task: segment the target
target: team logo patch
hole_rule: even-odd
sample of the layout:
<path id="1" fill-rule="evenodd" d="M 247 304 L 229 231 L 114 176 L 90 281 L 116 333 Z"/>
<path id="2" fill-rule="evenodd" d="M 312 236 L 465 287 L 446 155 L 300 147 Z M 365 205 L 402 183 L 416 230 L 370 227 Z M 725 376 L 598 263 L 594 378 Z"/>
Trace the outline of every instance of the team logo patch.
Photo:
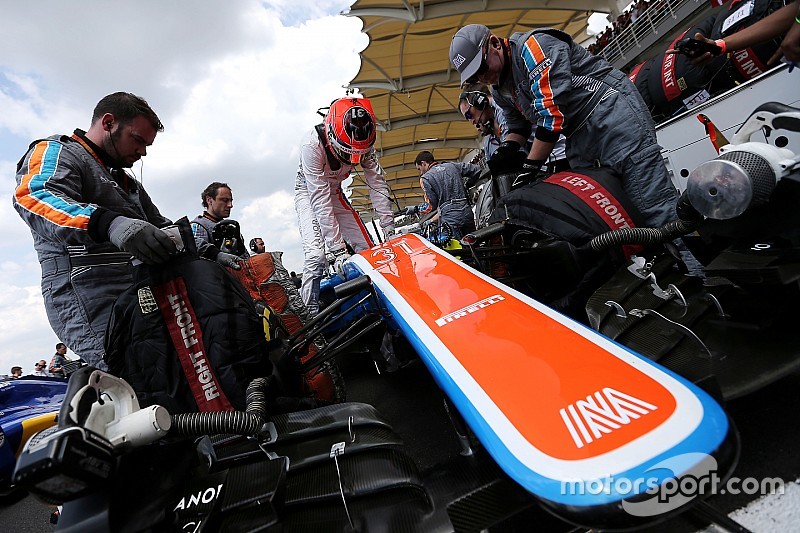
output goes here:
<path id="1" fill-rule="evenodd" d="M 545 58 L 542 62 L 537 65 L 531 71 L 529 75 L 529 80 L 532 80 L 541 76 L 545 70 L 547 70 L 551 65 L 551 61 L 549 58 Z"/>
<path id="2" fill-rule="evenodd" d="M 139 303 L 141 310 L 143 314 L 148 314 L 158 310 L 158 305 L 151 289 L 148 285 L 145 287 L 141 288 L 137 291 Z"/>
<path id="3" fill-rule="evenodd" d="M 457 54 L 453 59 L 453 64 L 457 71 L 461 66 L 466 60 L 467 59 L 460 54 Z"/>

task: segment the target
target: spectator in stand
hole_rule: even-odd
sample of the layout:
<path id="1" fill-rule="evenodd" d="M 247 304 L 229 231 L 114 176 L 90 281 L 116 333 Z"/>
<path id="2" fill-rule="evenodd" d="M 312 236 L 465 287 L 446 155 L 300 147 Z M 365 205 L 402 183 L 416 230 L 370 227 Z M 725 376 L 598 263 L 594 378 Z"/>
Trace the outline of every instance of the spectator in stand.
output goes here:
<path id="1" fill-rule="evenodd" d="M 10 376 L 12 379 L 16 379 L 22 376 L 22 367 L 18 366 L 11 366 Z"/>
<path id="2" fill-rule="evenodd" d="M 594 55 L 598 53 L 614 39 L 620 35 L 620 33 L 633 24 L 641 17 L 643 13 L 649 6 L 647 0 L 641 0 L 616 17 L 611 24 L 601 33 L 597 37 L 595 43 L 587 47 L 587 50 Z"/>
<path id="3" fill-rule="evenodd" d="M 302 282 L 301 278 L 297 276 L 296 272 L 292 271 L 290 274 L 290 278 L 292 282 L 297 289 L 300 289 Z"/>
<path id="4" fill-rule="evenodd" d="M 700 33 L 695 33 L 695 39 L 718 45 L 723 49 L 723 54 L 731 51 L 742 50 L 757 44 L 768 41 L 785 34 L 778 49 L 766 63 L 771 66 L 783 56 L 787 62 L 800 63 L 800 0 L 796 1 L 779 9 L 757 22 L 721 39 L 713 40 L 706 37 Z M 696 64 L 704 64 L 709 62 L 714 58 L 710 53 L 706 53 L 692 60 Z M 674 49 L 667 53 L 677 53 Z"/>
<path id="5" fill-rule="evenodd" d="M 47 369 L 47 362 L 43 359 L 34 364 L 34 371 L 29 375 L 40 377 L 51 377 Z"/>

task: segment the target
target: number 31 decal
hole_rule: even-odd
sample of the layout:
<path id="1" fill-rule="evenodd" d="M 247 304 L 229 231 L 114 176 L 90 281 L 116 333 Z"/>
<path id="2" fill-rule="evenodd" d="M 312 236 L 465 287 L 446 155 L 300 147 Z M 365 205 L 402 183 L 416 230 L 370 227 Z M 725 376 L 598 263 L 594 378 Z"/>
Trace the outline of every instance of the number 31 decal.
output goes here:
<path id="1" fill-rule="evenodd" d="M 376 266 L 378 266 L 393 262 L 398 258 L 393 248 L 399 248 L 410 256 L 414 250 L 409 245 L 404 239 L 397 242 L 393 242 L 391 245 L 382 247 L 372 252 L 371 257 L 375 258 L 382 255 L 382 258 L 373 261 Z"/>

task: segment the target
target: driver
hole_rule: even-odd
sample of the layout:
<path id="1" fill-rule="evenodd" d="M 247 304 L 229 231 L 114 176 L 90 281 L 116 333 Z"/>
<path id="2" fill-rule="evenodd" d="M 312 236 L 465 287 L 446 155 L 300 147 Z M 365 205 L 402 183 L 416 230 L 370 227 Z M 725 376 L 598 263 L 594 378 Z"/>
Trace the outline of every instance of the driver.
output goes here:
<path id="1" fill-rule="evenodd" d="M 347 245 L 356 253 L 374 246 L 372 240 L 357 212 L 352 208 L 340 185 L 361 164 L 372 204 L 379 217 L 384 234 L 388 237 L 395 233 L 388 186 L 373 147 L 376 137 L 376 122 L 370 101 L 364 98 L 346 97 L 333 101 L 323 122 L 304 135 L 300 149 L 300 162 L 295 185 L 295 205 L 303 244 L 304 256 L 301 296 L 311 315 L 316 315 L 319 309 L 319 285 L 329 261 L 344 280 L 343 264 L 349 256 Z"/>

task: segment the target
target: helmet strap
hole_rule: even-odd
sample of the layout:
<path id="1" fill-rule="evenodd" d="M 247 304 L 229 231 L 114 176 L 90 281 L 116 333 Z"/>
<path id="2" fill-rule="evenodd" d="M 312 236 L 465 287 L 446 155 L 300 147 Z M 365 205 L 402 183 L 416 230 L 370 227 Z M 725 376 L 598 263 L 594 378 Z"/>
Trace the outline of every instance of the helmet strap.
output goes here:
<path id="1" fill-rule="evenodd" d="M 315 127 L 319 138 L 324 148 L 327 160 L 332 170 L 338 170 L 343 163 L 330 147 L 329 142 L 325 133 L 325 129 L 323 124 L 320 124 Z"/>

